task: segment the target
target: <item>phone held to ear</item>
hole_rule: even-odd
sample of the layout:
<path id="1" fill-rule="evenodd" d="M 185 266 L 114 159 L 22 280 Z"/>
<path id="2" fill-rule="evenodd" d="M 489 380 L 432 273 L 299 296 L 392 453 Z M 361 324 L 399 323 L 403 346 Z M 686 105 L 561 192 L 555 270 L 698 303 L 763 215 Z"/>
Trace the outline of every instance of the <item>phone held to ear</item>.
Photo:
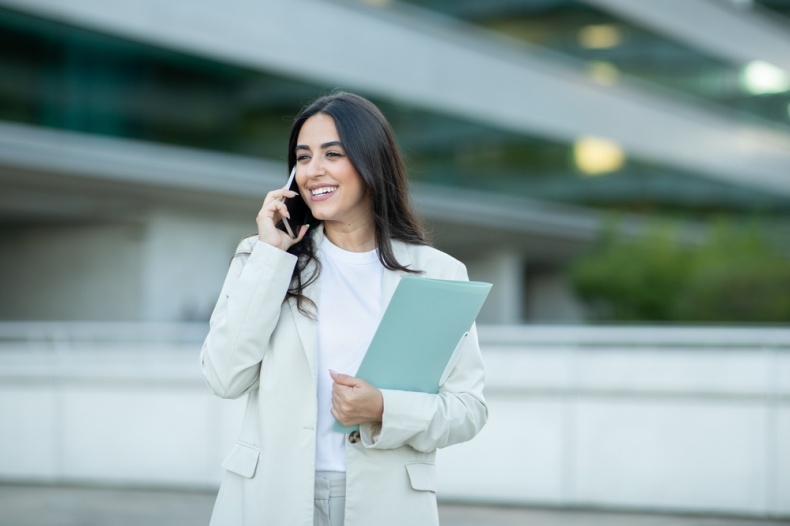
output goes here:
<path id="1" fill-rule="evenodd" d="M 305 223 L 309 210 L 306 204 L 300 195 L 290 198 L 285 198 L 284 201 L 290 215 L 290 220 L 284 217 L 281 220 L 277 225 L 279 229 L 286 231 L 291 238 L 295 239 L 298 235 L 299 230 Z M 298 193 L 298 187 L 295 178 L 296 167 L 294 167 L 291 172 L 288 181 L 284 187 Z"/>

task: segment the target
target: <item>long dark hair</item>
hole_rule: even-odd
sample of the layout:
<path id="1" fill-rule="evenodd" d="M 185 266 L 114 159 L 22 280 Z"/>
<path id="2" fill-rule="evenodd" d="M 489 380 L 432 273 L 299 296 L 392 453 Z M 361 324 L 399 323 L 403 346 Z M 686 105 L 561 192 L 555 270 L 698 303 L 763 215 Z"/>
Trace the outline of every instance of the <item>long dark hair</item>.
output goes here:
<path id="1" fill-rule="evenodd" d="M 379 109 L 365 98 L 348 92 L 336 92 L 317 99 L 305 107 L 294 120 L 288 145 L 288 166 L 289 172 L 296 164 L 296 145 L 301 128 L 308 119 L 317 114 L 325 114 L 333 118 L 341 142 L 350 161 L 363 180 L 373 206 L 375 234 L 379 260 L 386 269 L 417 273 L 421 271 L 405 267 L 396 260 L 390 240 L 395 239 L 409 244 L 424 245 L 428 244 L 422 225 L 412 210 L 409 198 L 409 186 L 401 154 L 390 125 Z M 307 222 L 312 225 L 304 239 L 287 250 L 298 257 L 286 299 L 295 297 L 299 311 L 309 316 L 304 302 L 312 303 L 304 294 L 304 289 L 318 278 L 320 271 L 320 263 L 316 256 L 317 251 L 312 234 L 319 222 L 309 213 Z M 303 275 L 310 262 L 315 262 L 314 271 L 308 276 Z"/>

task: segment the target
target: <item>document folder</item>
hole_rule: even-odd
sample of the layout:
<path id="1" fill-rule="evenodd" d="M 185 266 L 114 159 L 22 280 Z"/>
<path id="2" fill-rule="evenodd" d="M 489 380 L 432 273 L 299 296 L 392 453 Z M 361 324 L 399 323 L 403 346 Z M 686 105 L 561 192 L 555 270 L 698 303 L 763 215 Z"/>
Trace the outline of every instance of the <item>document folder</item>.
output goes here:
<path id="1" fill-rule="evenodd" d="M 431 393 L 436 393 L 454 366 L 463 349 L 466 337 L 491 288 L 492 284 L 479 282 L 443 280 L 414 277 L 402 277 L 377 329 L 355 376 L 368 382 L 380 389 L 390 389 Z M 343 426 L 335 421 L 334 430 L 347 433 L 354 430 L 359 426 Z"/>

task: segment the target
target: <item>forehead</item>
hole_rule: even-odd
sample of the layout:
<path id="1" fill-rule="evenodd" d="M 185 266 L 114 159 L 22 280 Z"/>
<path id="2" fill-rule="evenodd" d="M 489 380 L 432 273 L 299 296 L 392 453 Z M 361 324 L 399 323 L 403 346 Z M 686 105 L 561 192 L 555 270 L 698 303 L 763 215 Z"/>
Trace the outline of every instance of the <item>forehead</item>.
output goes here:
<path id="1" fill-rule="evenodd" d="M 306 145 L 320 144 L 331 141 L 337 141 L 339 138 L 334 120 L 331 116 L 321 113 L 310 117 L 305 121 L 300 130 L 297 141 L 298 144 L 308 144 Z"/>

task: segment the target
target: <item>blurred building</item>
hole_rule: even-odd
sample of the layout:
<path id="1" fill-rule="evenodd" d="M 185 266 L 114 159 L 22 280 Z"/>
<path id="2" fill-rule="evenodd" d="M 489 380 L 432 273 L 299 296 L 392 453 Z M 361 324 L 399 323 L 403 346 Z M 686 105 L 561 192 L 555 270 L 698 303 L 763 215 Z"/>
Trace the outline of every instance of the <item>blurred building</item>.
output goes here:
<path id="1" fill-rule="evenodd" d="M 290 121 L 304 103 L 337 87 L 361 93 L 377 102 L 391 120 L 410 164 L 415 200 L 431 226 L 436 244 L 466 261 L 474 278 L 497 281 L 482 322 L 579 321 L 585 316 L 562 275 L 565 264 L 594 240 L 612 211 L 626 214 L 637 231 L 642 217 L 673 213 L 692 223 L 717 212 L 787 215 L 790 210 L 790 39 L 788 0 L 632 2 L 628 0 L 366 1 L 189 1 L 1 0 L 0 17 L 0 320 L 206 320 L 236 241 L 251 230 L 262 195 L 285 181 L 285 148 Z"/>
<path id="2" fill-rule="evenodd" d="M 790 516 L 790 332 L 785 328 L 535 326 L 534 322 L 580 322 L 587 314 L 568 285 L 565 267 L 593 244 L 616 216 L 627 234 L 641 237 L 655 217 L 678 220 L 691 241 L 718 214 L 788 220 L 790 208 L 790 0 L 133 0 L 0 0 L 0 423 L 0 481 L 14 481 L 217 488 L 223 459 L 236 437 L 244 400 L 224 401 L 209 394 L 196 368 L 197 351 L 236 242 L 252 230 L 263 195 L 286 182 L 286 141 L 292 118 L 310 99 L 335 89 L 353 90 L 375 101 L 391 120 L 408 159 L 416 202 L 439 246 L 467 262 L 471 277 L 496 283 L 479 328 L 487 366 L 488 425 L 474 441 L 440 451 L 441 497 L 494 504 L 635 508 L 703 513 Z"/>

